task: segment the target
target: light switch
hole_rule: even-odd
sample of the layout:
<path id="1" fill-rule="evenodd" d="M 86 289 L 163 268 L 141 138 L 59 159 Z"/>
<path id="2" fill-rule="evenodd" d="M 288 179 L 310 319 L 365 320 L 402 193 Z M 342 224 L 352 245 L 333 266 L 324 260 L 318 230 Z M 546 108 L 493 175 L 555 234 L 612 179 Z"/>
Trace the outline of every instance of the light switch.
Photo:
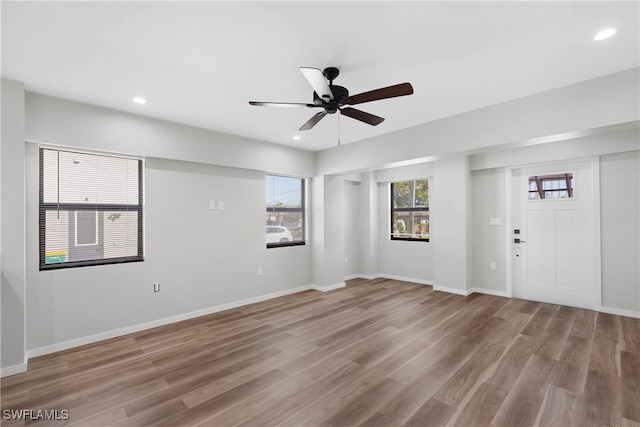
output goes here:
<path id="1" fill-rule="evenodd" d="M 224 201 L 218 201 L 218 208 L 219 210 L 223 210 L 224 208 Z"/>
<path id="2" fill-rule="evenodd" d="M 494 226 L 498 226 L 502 225 L 502 218 L 490 218 L 489 225 Z"/>
<path id="3" fill-rule="evenodd" d="M 214 200 L 210 200 L 209 203 L 209 209 L 211 210 L 215 210 L 216 208 L 216 201 Z"/>

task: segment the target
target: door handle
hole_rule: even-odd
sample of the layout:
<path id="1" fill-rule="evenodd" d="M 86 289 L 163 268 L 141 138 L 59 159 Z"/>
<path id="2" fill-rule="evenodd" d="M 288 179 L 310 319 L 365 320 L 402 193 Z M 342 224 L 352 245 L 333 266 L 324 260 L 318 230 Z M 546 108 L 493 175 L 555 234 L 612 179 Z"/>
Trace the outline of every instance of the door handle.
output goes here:
<path id="1" fill-rule="evenodd" d="M 521 243 L 525 243 L 525 241 L 520 239 L 521 238 L 515 238 L 514 241 L 514 243 L 518 244 Z"/>

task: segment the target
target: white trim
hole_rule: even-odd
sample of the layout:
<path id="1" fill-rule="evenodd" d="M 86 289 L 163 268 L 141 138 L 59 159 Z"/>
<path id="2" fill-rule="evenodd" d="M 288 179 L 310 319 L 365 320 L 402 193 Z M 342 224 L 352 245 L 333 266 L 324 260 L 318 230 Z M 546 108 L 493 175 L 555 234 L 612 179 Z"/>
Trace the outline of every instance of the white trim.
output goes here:
<path id="1" fill-rule="evenodd" d="M 512 298 L 513 296 L 513 260 L 512 235 L 513 231 L 512 218 L 513 202 L 512 198 L 513 184 L 513 167 L 505 167 L 504 174 L 505 184 L 504 182 L 505 200 L 505 252 L 506 257 L 505 260 L 505 274 L 506 292 L 505 296 Z"/>
<path id="2" fill-rule="evenodd" d="M 600 159 L 598 155 L 590 159 L 591 161 L 592 195 L 593 222 L 594 262 L 593 269 L 594 291 L 593 307 L 602 307 L 602 277 L 601 264 L 602 260 L 601 247 L 601 215 L 600 170 Z"/>
<path id="3" fill-rule="evenodd" d="M 596 311 L 611 314 L 628 317 L 640 318 L 640 311 L 629 310 L 611 307 L 603 307 L 601 306 L 594 310 Z"/>
<path id="4" fill-rule="evenodd" d="M 470 294 L 473 293 L 478 293 L 496 296 L 505 297 L 509 298 L 506 291 L 495 290 L 491 289 L 481 288 L 473 288 L 469 289 Z"/>
<path id="5" fill-rule="evenodd" d="M 334 284 L 325 286 L 313 285 L 315 284 L 310 285 L 310 289 L 312 289 L 323 292 L 327 292 L 333 290 L 345 287 L 346 286 L 345 282 L 341 282 Z"/>
<path id="6" fill-rule="evenodd" d="M 363 278 L 363 276 L 358 274 L 355 274 L 347 276 L 344 277 L 344 281 L 352 280 L 355 279 L 359 278 Z"/>
<path id="7" fill-rule="evenodd" d="M 223 311 L 279 297 L 312 289 L 325 290 L 312 286 L 303 286 L 256 297 L 212 307 L 140 324 L 126 327 L 93 335 L 33 349 L 27 351 L 27 359 L 72 348 L 116 337 L 178 322 Z"/>
<path id="8" fill-rule="evenodd" d="M 558 170 L 571 169 L 574 176 L 574 190 L 579 197 L 581 189 L 577 184 L 577 163 L 589 163 L 589 169 L 591 176 L 591 186 L 590 191 L 592 199 L 590 206 L 585 209 L 592 209 L 593 223 L 593 282 L 592 299 L 591 303 L 579 308 L 584 308 L 599 311 L 602 306 L 601 247 L 600 187 L 600 156 L 591 156 L 563 159 L 547 162 L 532 163 L 505 168 L 505 174 L 507 169 L 512 173 L 513 169 L 519 170 L 526 176 L 531 175 L 526 169 L 537 168 L 554 167 Z M 515 279 L 511 277 L 507 282 L 507 291 L 509 296 L 513 298 L 513 280 L 522 280 L 521 276 Z M 524 204 L 530 202 L 540 202 L 529 200 L 523 196 L 518 203 L 522 206 L 519 208 L 521 219 L 525 217 L 522 211 L 526 208 Z M 511 230 L 507 230 L 507 255 L 511 253 Z M 507 263 L 507 270 L 512 266 L 514 257 L 510 255 L 511 261 Z M 504 196 L 512 199 L 511 191 Z M 571 166 L 568 168 L 562 168 L 567 165 Z M 508 201 L 513 204 L 513 199 Z"/>
<path id="9" fill-rule="evenodd" d="M 439 291 L 460 295 L 465 296 L 469 296 L 474 291 L 470 290 L 464 290 L 455 288 L 445 287 L 435 286 L 435 284 L 433 288 L 435 291 Z"/>
<path id="10" fill-rule="evenodd" d="M 356 275 L 355 274 L 356 278 L 361 278 L 367 280 L 372 280 L 380 278 L 381 276 L 377 274 L 371 275 L 366 275 L 358 274 L 360 275 Z"/>
<path id="11" fill-rule="evenodd" d="M 0 369 L 0 378 L 2 378 L 18 374 L 23 373 L 27 371 L 27 363 L 23 363 L 15 365 L 14 365 L 3 368 Z"/>
<path id="12" fill-rule="evenodd" d="M 434 281 L 430 280 L 420 279 L 401 276 L 385 274 L 380 274 L 375 278 L 382 278 L 401 281 L 414 283 L 432 286 L 434 286 Z"/>

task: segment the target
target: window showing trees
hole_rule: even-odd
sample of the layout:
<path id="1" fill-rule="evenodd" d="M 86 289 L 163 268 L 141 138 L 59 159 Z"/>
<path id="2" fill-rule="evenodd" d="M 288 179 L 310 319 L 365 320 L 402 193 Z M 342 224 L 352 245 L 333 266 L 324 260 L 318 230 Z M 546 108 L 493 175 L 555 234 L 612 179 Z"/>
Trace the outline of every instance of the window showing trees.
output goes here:
<path id="1" fill-rule="evenodd" d="M 40 148 L 39 246 L 40 270 L 137 261 L 143 261 L 143 160 L 49 148 Z"/>
<path id="2" fill-rule="evenodd" d="M 528 181 L 528 200 L 546 200 L 569 199 L 574 198 L 574 184 L 573 173 L 562 173 L 558 174 L 542 175 L 529 176 Z"/>
<path id="3" fill-rule="evenodd" d="M 305 180 L 301 178 L 272 175 L 266 175 L 266 242 L 268 248 L 305 244 Z"/>
<path id="4" fill-rule="evenodd" d="M 429 241 L 429 190 L 428 179 L 415 180 L 391 183 L 391 240 Z"/>

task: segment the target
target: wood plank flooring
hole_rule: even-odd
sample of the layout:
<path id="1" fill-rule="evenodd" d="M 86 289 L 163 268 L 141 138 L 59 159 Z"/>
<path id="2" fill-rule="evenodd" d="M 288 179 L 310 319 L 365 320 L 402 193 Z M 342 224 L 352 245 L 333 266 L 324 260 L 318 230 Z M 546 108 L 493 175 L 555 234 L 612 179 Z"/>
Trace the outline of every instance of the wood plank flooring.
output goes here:
<path id="1" fill-rule="evenodd" d="M 1 420 L 3 426 L 49 425 L 90 426 L 470 426 L 640 426 L 640 320 L 562 306 L 477 294 L 466 297 L 435 291 L 429 286 L 384 279 L 349 281 L 346 288 L 326 293 L 306 291 L 29 360 L 28 372 L 1 379 L 2 416 L 9 410 L 68 410 L 68 421 Z"/>

